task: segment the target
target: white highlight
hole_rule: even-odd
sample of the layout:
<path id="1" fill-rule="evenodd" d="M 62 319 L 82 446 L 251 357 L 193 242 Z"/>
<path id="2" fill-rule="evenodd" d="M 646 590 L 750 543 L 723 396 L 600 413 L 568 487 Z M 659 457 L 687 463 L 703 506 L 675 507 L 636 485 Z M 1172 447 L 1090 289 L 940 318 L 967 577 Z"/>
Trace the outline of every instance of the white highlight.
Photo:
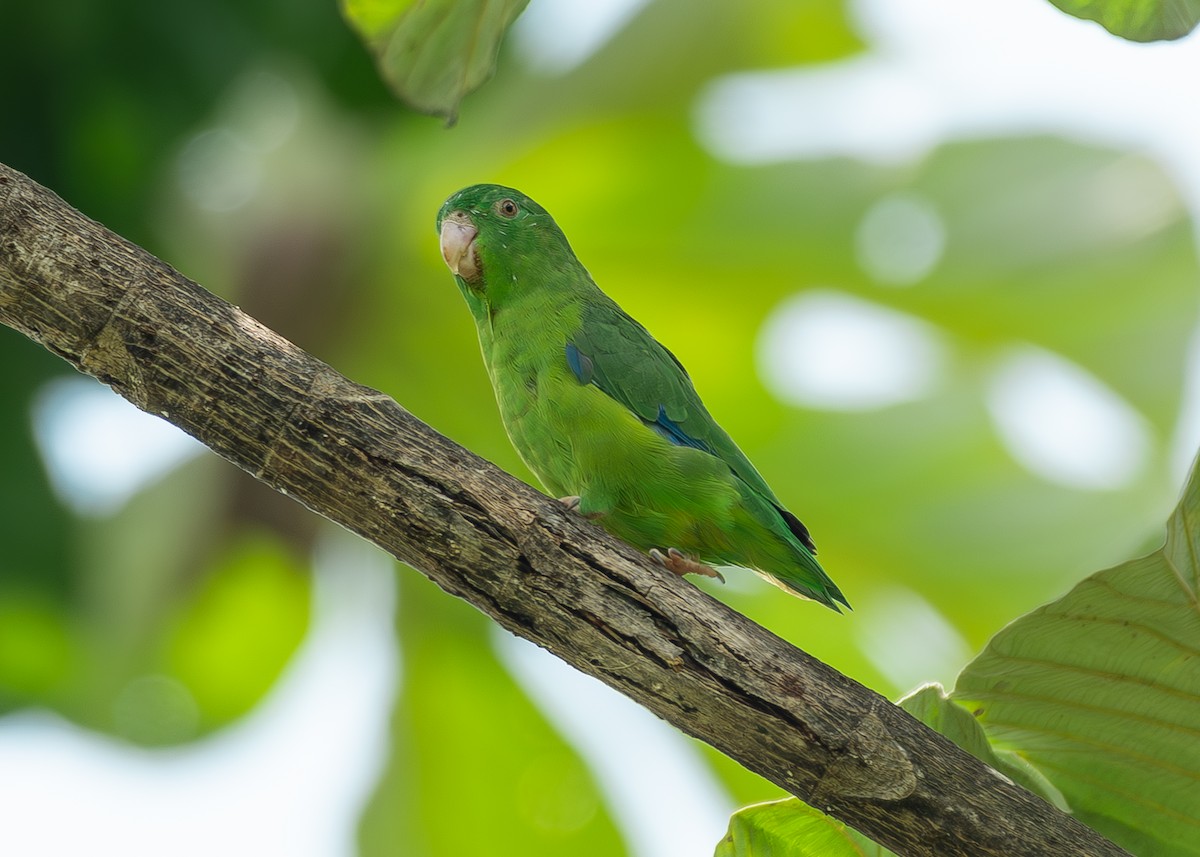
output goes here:
<path id="1" fill-rule="evenodd" d="M 856 233 L 857 258 L 861 267 L 880 284 L 891 286 L 910 286 L 925 278 L 934 268 L 942 256 L 946 240 L 944 223 L 934 207 L 924 198 L 914 194 L 895 194 L 879 201 L 866 213 Z"/>
<path id="2" fill-rule="evenodd" d="M 228 126 L 255 152 L 268 153 L 284 145 L 299 128 L 302 111 L 300 96 L 292 82 L 282 75 L 267 69 L 259 69 L 248 74 L 239 81 L 223 106 L 222 113 Z"/>
<path id="3" fill-rule="evenodd" d="M 265 173 L 265 157 L 285 143 L 295 132 L 300 122 L 301 110 L 300 95 L 286 78 L 267 70 L 259 70 L 248 75 L 238 83 L 223 107 L 223 121 L 215 127 L 201 131 L 188 140 L 177 158 L 176 173 L 179 186 L 189 201 L 202 210 L 213 212 L 228 212 L 238 209 L 252 200 L 262 185 Z"/>
<path id="4" fill-rule="evenodd" d="M 869 602 L 855 606 L 858 617 L 855 627 L 860 647 L 870 662 L 901 692 L 935 680 L 951 687 L 956 676 L 971 657 L 971 649 L 955 628 L 927 601 L 914 591 L 901 587 L 886 587 L 873 593 Z"/>
<path id="5" fill-rule="evenodd" d="M 987 406 L 1001 438 L 1009 452 L 1026 469 L 1051 482 L 1078 489 L 1111 490 L 1129 485 L 1143 471 L 1151 450 L 1151 434 L 1143 418 L 1127 402 L 1081 367 L 1051 352 L 1027 345 L 1011 350 L 996 369 L 987 391 Z"/>
<path id="6" fill-rule="evenodd" d="M 385 556 L 347 535 L 337 532 L 319 553 L 314 622 L 299 653 L 267 699 L 247 717 L 220 734 L 176 750 L 144 751 L 83 730 L 50 714 L 27 712 L 0 719 L 0 806 L 4 806 L 0 835 L 0 853 L 33 857 L 73 854 L 196 857 L 220 854 L 265 857 L 353 857 L 360 813 L 386 758 L 389 710 L 396 674 L 392 618 L 394 565 Z"/>
<path id="7" fill-rule="evenodd" d="M 257 155 L 242 137 L 229 128 L 222 127 L 201 131 L 186 143 L 178 158 L 177 174 L 180 187 L 188 199 L 199 208 L 213 212 L 229 212 L 241 207 L 252 199 L 262 183 L 262 169 Z"/>
<path id="8" fill-rule="evenodd" d="M 936 328 L 914 317 L 837 291 L 819 290 L 792 296 L 775 309 L 763 325 L 758 345 L 759 371 L 768 388 L 783 401 L 803 406 L 839 410 L 868 410 L 915 399 L 930 394 L 942 377 L 947 358 L 946 349 Z"/>
<path id="9" fill-rule="evenodd" d="M 530 643 L 497 630 L 493 637 L 498 655 L 528 695 L 588 764 L 626 841 L 631 857 L 687 857 L 709 853 L 725 833 L 729 815 L 736 807 L 693 744 L 648 711 Z"/>
<path id="10" fill-rule="evenodd" d="M 599 50 L 647 4 L 650 0 L 603 0 L 599 2 L 580 3 L 576 0 L 540 0 L 530 5 L 515 22 L 511 31 L 511 38 L 525 60 L 532 68 L 551 74 L 564 74 L 582 64 Z"/>
<path id="11" fill-rule="evenodd" d="M 84 377 L 67 377 L 48 382 L 33 401 L 34 435 L 52 486 L 60 500 L 81 515 L 103 516 L 117 511 L 138 491 L 184 462 L 201 454 L 206 448 L 174 426 L 140 410 L 104 386 Z"/>
<path id="12" fill-rule="evenodd" d="M 1134 44 L 1109 35 L 1098 26 L 1071 18 L 1041 0 L 1008 0 L 1003 8 L 948 0 L 856 0 L 850 9 L 871 47 L 869 53 L 821 66 L 730 75 L 715 82 L 701 99 L 696 119 L 701 139 L 720 157 L 749 163 L 846 155 L 890 163 L 908 162 L 947 140 L 1050 132 L 1153 154 L 1189 188 L 1193 202 L 1200 199 L 1200 113 L 1176 109 L 1191 98 L 1191 84 L 1200 74 L 1200 57 L 1190 40 L 1150 45 Z"/>
<path id="13" fill-rule="evenodd" d="M 938 142 L 937 126 L 941 123 L 941 107 L 912 75 L 880 58 L 870 55 L 812 68 L 730 75 L 711 84 L 699 103 L 697 131 L 701 141 L 717 156 L 736 163 L 759 163 L 796 159 L 814 159 L 847 155 L 874 162 L 897 163 L 911 161 Z"/>

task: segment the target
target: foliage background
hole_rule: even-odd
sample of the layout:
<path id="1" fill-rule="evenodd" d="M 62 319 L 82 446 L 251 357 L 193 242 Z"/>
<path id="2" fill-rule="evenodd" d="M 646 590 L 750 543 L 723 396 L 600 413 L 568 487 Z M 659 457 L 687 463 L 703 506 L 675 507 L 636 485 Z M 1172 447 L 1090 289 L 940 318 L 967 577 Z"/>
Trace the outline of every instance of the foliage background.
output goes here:
<path id="1" fill-rule="evenodd" d="M 1189 454 L 1187 364 L 1198 304 L 1188 176 L 1162 152 L 1052 120 L 963 124 L 918 146 L 909 137 L 923 114 L 908 100 L 856 112 L 877 149 L 813 145 L 770 157 L 722 143 L 711 119 L 730 74 L 812 72 L 769 114 L 823 127 L 833 116 L 811 92 L 842 94 L 835 75 L 896 53 L 896 21 L 870 2 L 648 3 L 581 64 L 556 71 L 547 47 L 570 31 L 548 19 L 549 41 L 530 28 L 506 42 L 496 79 L 465 101 L 455 129 L 397 106 L 332 3 L 114 1 L 100 5 L 62 1 L 0 10 L 0 157 L 356 379 L 386 391 L 440 431 L 527 479 L 499 424 L 468 316 L 438 255 L 432 217 L 449 192 L 479 180 L 516 185 L 551 209 L 598 282 L 682 358 L 712 410 L 816 536 L 823 560 L 857 609 L 847 618 L 799 602 L 740 574 L 713 594 L 852 676 L 894 698 L 926 678 L 946 681 L 1000 627 L 1094 570 L 1156 544 Z M 605 694 L 503 636 L 410 570 L 391 571 L 215 457 L 136 434 L 58 361 L 12 331 L 0 332 L 0 735 L 0 804 L 27 807 L 0 826 L 0 850 L 35 854 L 16 837 L 36 828 L 42 853 L 89 823 L 100 853 L 225 848 L 244 854 L 683 854 L 714 845 L 733 805 L 776 797 L 779 790 L 702 747 L 638 719 Z M 922 384 L 888 404 L 830 405 L 800 391 L 780 396 L 790 373 L 769 343 L 812 334 L 790 323 L 825 306 L 859 319 L 871 308 L 903 313 L 908 337 L 885 361 L 932 353 Z M 1012 437 L 1013 413 L 1094 454 L 1073 475 L 1046 471 Z M 960 43 L 965 80 L 972 32 L 935 2 L 910 2 L 911 25 L 927 39 Z M 1028 392 L 1065 362 L 1095 407 L 1082 418 Z M 1086 435 L 1109 420 L 1142 450 L 1117 472 Z M 71 455 L 116 465 L 92 485 L 55 483 L 46 474 Z M 1048 90 L 1079 94 L 1075 67 L 1014 67 Z M 79 788 L 107 809 L 40 809 L 28 796 Z M 852 383 L 859 349 L 831 349 L 819 358 Z M 928 262 L 913 269 L 903 250 L 929 237 L 936 237 Z M 394 599 L 394 635 L 373 635 Z M 1111 477 L 1088 488 L 1087 466 Z M 733 109 L 714 124 L 737 130 Z M 1096 28 L 1062 18 L 1073 34 Z"/>

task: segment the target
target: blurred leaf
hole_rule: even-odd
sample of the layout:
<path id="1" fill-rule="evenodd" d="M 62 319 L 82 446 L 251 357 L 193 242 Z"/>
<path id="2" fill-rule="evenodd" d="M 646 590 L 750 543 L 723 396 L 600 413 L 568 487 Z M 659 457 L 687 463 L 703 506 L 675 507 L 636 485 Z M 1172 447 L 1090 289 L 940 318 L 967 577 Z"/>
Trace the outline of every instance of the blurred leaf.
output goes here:
<path id="1" fill-rule="evenodd" d="M 1151 554 L 1090 576 L 1061 598 L 1014 622 L 998 634 L 960 676 L 953 697 L 972 711 L 994 744 L 1012 751 L 1045 773 L 1064 796 L 1076 816 L 1127 849 L 1139 854 L 1200 855 L 1200 658 L 1200 565 L 1196 545 L 1200 537 L 1200 481 L 1195 470 L 1179 505 L 1168 522 L 1165 546 Z"/>
<path id="2" fill-rule="evenodd" d="M 1200 22 L 1200 0 L 1050 0 L 1053 4 L 1063 11 L 1076 17 L 1098 22 L 1111 33 L 1133 41 L 1143 42 L 1176 39 L 1186 35 Z"/>
<path id="3" fill-rule="evenodd" d="M 456 119 L 459 104 L 463 97 L 483 84 L 494 72 L 500 44 L 505 32 L 527 4 L 529 0 L 342 0 L 343 13 L 361 35 L 376 58 L 381 73 L 397 95 L 418 110 L 445 117 L 451 125 Z"/>
<path id="4" fill-rule="evenodd" d="M 206 575 L 197 592 L 187 601 L 167 642 L 166 661 L 170 675 L 177 677 L 196 699 L 202 730 L 222 725 L 247 712 L 275 682 L 305 634 L 309 617 L 309 590 L 306 571 L 280 543 L 262 535 L 246 536 L 229 546 L 228 551 Z"/>
<path id="5" fill-rule="evenodd" d="M 9 593 L 0 599 L 0 709 L 29 700 L 50 701 L 58 699 L 74 667 L 77 656 L 59 605 L 47 597 L 40 597 L 31 593 L 19 594 Z"/>
<path id="6" fill-rule="evenodd" d="M 61 704 L 80 659 L 66 610 L 75 595 L 74 567 L 75 527 L 72 517 L 52 493 L 39 452 L 34 442 L 31 401 L 47 379 L 62 371 L 62 362 L 12 330 L 0 329 L 0 365 L 7 367 L 0 375 L 0 501 L 0 713 L 31 703 Z"/>
<path id="7" fill-rule="evenodd" d="M 393 103 L 368 57 L 332 2 L 294 3 L 277 0 L 217 0 L 164 7 L 149 0 L 114 0 L 101 5 L 73 2 L 67 7 L 5 2 L 0 27 L 0 101 L 12 117 L 0 146 L 0 159 L 30 175 L 115 232 L 167 259 L 159 227 L 164 190 L 175 177 L 176 160 L 189 135 L 196 133 L 198 117 L 207 116 L 232 79 L 267 59 L 296 64 L 333 91 L 340 101 L 360 107 L 384 107 Z M 21 73 L 37 85 L 18 83 Z"/>
<path id="8" fill-rule="evenodd" d="M 188 691 L 173 678 L 164 683 L 163 647 L 173 627 L 173 620 L 219 547 L 210 544 L 213 521 L 228 465 L 209 454 L 180 467 L 160 481 L 147 486 L 110 517 L 80 521 L 79 592 L 70 610 L 72 635 L 82 655 L 60 709 L 64 715 L 92 729 L 121 735 L 133 741 L 156 744 L 186 741 L 198 736 L 199 720 Z M 166 731 L 153 727 L 154 711 L 165 707 L 176 713 L 189 708 L 186 729 L 182 718 Z"/>
<path id="9" fill-rule="evenodd" d="M 7 368 L 0 375 L 0 500 L 0 543 L 3 553 L 0 563 L 0 601 L 8 594 L 35 592 L 60 604 L 69 600 L 71 585 L 72 518 L 51 491 L 42 460 L 34 442 L 31 402 L 42 385 L 65 368 L 60 360 L 14 331 L 4 328 L 0 332 L 0 364 Z M 0 701 L 3 697 L 4 676 L 0 667 Z"/>
<path id="10" fill-rule="evenodd" d="M 111 517 L 77 522 L 79 555 L 76 583 L 66 599 L 31 588 L 0 590 L 0 702 L 49 707 L 80 724 L 142 744 L 159 745 L 189 741 L 247 712 L 272 686 L 304 635 L 308 619 L 308 580 L 304 566 L 277 541 L 265 536 L 212 539 L 221 502 L 232 468 L 212 455 L 190 463 L 144 489 Z"/>
<path id="11" fill-rule="evenodd" d="M 586 763 L 556 733 L 495 656 L 490 643 L 491 623 L 467 604 L 451 598 L 413 570 L 401 568 L 398 625 L 403 657 L 402 687 L 393 716 L 391 756 L 360 828 L 361 852 L 366 857 L 397 854 L 397 842 L 407 857 L 458 857 L 469 854 L 520 854 L 524 857 L 618 857 L 625 852 Z"/>
<path id="12" fill-rule="evenodd" d="M 715 857 L 866 857 L 882 853 L 881 849 L 867 850 L 861 847 L 849 828 L 795 798 L 758 804 L 741 809 L 731 816 L 728 833 L 716 848 Z"/>

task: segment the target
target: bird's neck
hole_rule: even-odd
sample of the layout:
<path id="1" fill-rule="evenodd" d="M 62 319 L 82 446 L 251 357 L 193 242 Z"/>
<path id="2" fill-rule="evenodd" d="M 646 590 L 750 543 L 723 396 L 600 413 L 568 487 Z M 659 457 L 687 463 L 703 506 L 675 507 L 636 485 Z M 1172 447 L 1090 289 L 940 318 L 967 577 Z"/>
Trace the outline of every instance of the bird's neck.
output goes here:
<path id="1" fill-rule="evenodd" d="M 502 366 L 524 372 L 536 371 L 548 361 L 564 359 L 566 342 L 580 326 L 582 303 L 570 291 L 542 289 L 519 295 L 513 294 L 500 306 L 485 304 L 475 316 L 482 349 L 490 368 Z"/>

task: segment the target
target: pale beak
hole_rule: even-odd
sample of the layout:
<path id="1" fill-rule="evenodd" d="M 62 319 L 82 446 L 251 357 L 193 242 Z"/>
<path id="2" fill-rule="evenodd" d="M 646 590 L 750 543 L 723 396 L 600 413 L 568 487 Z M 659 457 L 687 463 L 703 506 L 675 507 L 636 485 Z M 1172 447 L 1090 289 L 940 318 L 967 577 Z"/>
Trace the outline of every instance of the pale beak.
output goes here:
<path id="1" fill-rule="evenodd" d="M 456 210 L 443 220 L 440 237 L 440 246 L 443 257 L 447 265 L 454 274 L 461 277 L 468 282 L 474 282 L 480 276 L 479 263 L 474 242 L 478 231 L 469 221 L 465 212 Z"/>

